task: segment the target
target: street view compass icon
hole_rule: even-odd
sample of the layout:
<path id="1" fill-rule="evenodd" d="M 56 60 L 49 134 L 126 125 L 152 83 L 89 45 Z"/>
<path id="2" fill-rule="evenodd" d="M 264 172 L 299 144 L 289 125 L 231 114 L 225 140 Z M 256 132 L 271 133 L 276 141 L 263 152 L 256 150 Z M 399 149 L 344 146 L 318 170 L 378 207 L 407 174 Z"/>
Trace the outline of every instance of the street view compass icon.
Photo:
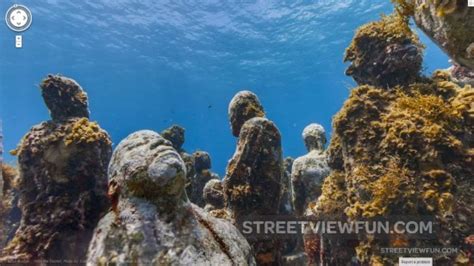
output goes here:
<path id="1" fill-rule="evenodd" d="M 22 5 L 13 5 L 13 6 L 9 8 L 6 14 L 5 18 L 7 26 L 12 30 L 18 32 L 22 32 L 28 29 L 30 26 L 32 22 L 32 14 L 30 10 L 26 7 Z"/>

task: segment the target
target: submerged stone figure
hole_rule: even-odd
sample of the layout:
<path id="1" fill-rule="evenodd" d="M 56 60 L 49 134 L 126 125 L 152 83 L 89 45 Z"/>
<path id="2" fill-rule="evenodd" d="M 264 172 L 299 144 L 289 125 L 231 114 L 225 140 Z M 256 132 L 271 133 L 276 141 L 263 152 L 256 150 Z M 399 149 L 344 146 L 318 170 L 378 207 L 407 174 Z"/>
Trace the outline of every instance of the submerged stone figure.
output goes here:
<path id="1" fill-rule="evenodd" d="M 73 80 L 65 77 L 49 75 L 40 85 L 43 98 L 51 114 L 52 120 L 34 126 L 25 136 L 13 154 L 18 156 L 20 206 L 22 214 L 21 223 L 13 238 L 1 253 L 0 263 L 17 262 L 33 262 L 39 260 L 53 260 L 57 259 L 74 261 L 83 260 L 94 228 L 101 214 L 106 210 L 108 203 L 106 192 L 107 181 L 106 172 L 111 154 L 111 142 L 108 134 L 95 123 L 88 120 L 89 112 L 86 92 Z"/>
<path id="2" fill-rule="evenodd" d="M 239 137 L 236 151 L 228 164 L 226 174 L 223 183 L 226 207 L 230 213 L 231 217 L 237 224 L 248 216 L 269 215 L 277 215 L 279 211 L 283 171 L 281 141 L 280 133 L 274 123 L 264 117 L 265 113 L 256 95 L 248 91 L 241 91 L 235 95 L 229 106 L 229 116 L 231 124 L 232 134 Z M 281 242 L 276 238 L 262 239 L 253 239 L 249 235 L 247 238 L 253 247 L 256 255 L 257 263 L 262 265 L 279 263 L 281 259 Z"/>
<path id="3" fill-rule="evenodd" d="M 2 129 L 0 123 L 0 252 L 7 242 L 11 239 L 19 224 L 21 213 L 18 207 L 18 192 L 16 185 L 18 174 L 17 170 L 13 167 L 3 162 L 3 147 L 2 142 L 3 138 Z"/>
<path id="4" fill-rule="evenodd" d="M 204 210 L 209 212 L 220 209 L 224 207 L 224 197 L 222 183 L 219 179 L 211 179 L 206 183 L 204 188 L 203 191 L 203 197 L 204 201 L 206 204 Z"/>
<path id="5" fill-rule="evenodd" d="M 121 142 L 114 152 L 109 169 L 109 194 L 116 199 L 112 211 L 102 218 L 96 229 L 88 251 L 87 264 L 114 263 L 120 265 L 134 264 L 141 265 L 255 265 L 249 244 L 236 228 L 228 221 L 212 217 L 201 209 L 188 201 L 185 191 L 186 173 L 184 162 L 169 142 L 155 132 L 144 130 L 133 133 Z"/>
<path id="6" fill-rule="evenodd" d="M 381 22 L 372 22 L 359 28 L 352 42 L 345 52 L 344 61 L 350 61 L 350 65 L 346 71 L 346 75 L 351 75 L 359 85 L 365 84 L 382 87 L 392 87 L 396 85 L 406 85 L 419 79 L 422 66 L 423 47 L 416 35 L 408 34 L 410 30 L 403 17 L 395 15 L 391 15 L 382 18 Z M 401 32 L 394 36 L 393 32 Z"/>
<path id="7" fill-rule="evenodd" d="M 294 160 L 292 157 L 286 157 L 283 162 L 283 166 L 282 185 L 280 205 L 280 214 L 287 215 L 292 215 L 294 211 L 294 205 L 292 199 L 292 195 L 293 191 L 291 179 L 291 174 L 293 166 Z"/>
<path id="8" fill-rule="evenodd" d="M 21 211 L 18 206 L 19 197 L 18 192 L 17 184 L 18 174 L 17 169 L 5 163 L 1 163 L 0 168 L 0 250 L 11 240 L 17 228 L 18 228 L 21 216 Z"/>
<path id="9" fill-rule="evenodd" d="M 185 151 L 182 147 L 185 141 L 185 129 L 178 125 L 173 125 L 166 129 L 161 132 L 161 136 L 167 140 L 170 141 L 175 150 L 178 152 L 185 163 L 187 171 L 187 181 L 189 186 L 191 180 L 195 173 L 194 164 L 194 157 L 190 154 Z"/>
<path id="10" fill-rule="evenodd" d="M 191 202 L 203 208 L 205 204 L 203 197 L 203 191 L 204 187 L 209 180 L 214 179 L 219 179 L 219 177 L 214 173 L 210 171 L 211 165 L 211 161 L 210 157 L 208 153 L 203 151 L 198 151 L 193 153 L 195 174 L 191 177 L 190 184 L 187 188 L 187 194 Z"/>
<path id="11" fill-rule="evenodd" d="M 384 76 L 376 76 L 366 79 L 366 83 L 353 89 L 349 98 L 333 120 L 334 133 L 329 148 L 329 162 L 332 172 L 324 181 L 321 195 L 315 205 L 310 207 L 309 212 L 317 218 L 329 216 L 348 221 L 417 215 L 422 214 L 426 217 L 432 217 L 437 226 L 431 239 L 423 239 L 408 233 L 379 237 L 362 232 L 353 240 L 329 239 L 325 244 L 323 263 L 333 265 L 347 265 L 355 255 L 362 265 L 395 265 L 398 261 L 398 255 L 382 253 L 380 247 L 408 247 L 431 246 L 457 248 L 459 252 L 448 254 L 432 254 L 433 262 L 438 265 L 467 265 L 472 259 L 472 247 L 463 242 L 474 230 L 473 216 L 474 212 L 474 199 L 472 191 L 474 137 L 474 90 L 469 86 L 461 87 L 452 81 L 450 75 L 443 71 L 436 71 L 430 78 L 419 75 L 408 79 L 403 78 L 398 85 L 387 89 Z M 362 32 L 398 41 L 417 39 L 405 19 L 392 15 L 364 26 L 356 34 L 356 39 Z M 363 65 L 374 60 L 371 56 L 379 56 L 369 48 L 379 43 L 376 39 L 368 38 L 364 45 L 357 45 L 362 53 L 352 59 Z M 318 250 L 319 240 L 305 239 L 305 247 L 311 262 L 318 262 L 318 254 L 311 252 Z M 378 86 L 372 86 L 374 80 Z"/>
<path id="12" fill-rule="evenodd" d="M 309 153 L 296 159 L 293 164 L 291 179 L 293 191 L 292 196 L 293 203 L 295 207 L 295 214 L 300 217 L 303 216 L 306 209 L 309 203 L 316 201 L 321 193 L 321 188 L 324 180 L 329 174 L 330 170 L 328 166 L 326 154 L 324 151 L 324 146 L 326 142 L 325 130 L 321 125 L 313 123 L 304 128 L 302 135 L 306 146 Z"/>
<path id="13" fill-rule="evenodd" d="M 474 72 L 474 27 L 471 25 L 474 20 L 474 8 L 468 6 L 468 1 L 458 0 L 428 1 L 424 0 L 392 0 L 396 5 L 398 12 L 406 16 L 412 16 L 417 26 L 422 30 L 455 61 L 455 65 L 463 66 Z"/>

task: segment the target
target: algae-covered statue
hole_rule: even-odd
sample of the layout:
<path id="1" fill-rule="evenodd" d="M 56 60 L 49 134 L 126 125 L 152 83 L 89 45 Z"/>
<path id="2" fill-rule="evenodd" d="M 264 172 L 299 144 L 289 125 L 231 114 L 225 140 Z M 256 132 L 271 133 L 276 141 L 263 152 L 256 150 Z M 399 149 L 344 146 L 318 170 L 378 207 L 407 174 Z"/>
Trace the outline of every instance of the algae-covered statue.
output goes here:
<path id="1" fill-rule="evenodd" d="M 228 221 L 212 217 L 196 205 L 190 203 L 185 193 L 186 169 L 184 162 L 171 143 L 153 131 L 143 130 L 131 134 L 119 144 L 114 152 L 109 168 L 109 194 L 112 199 L 112 211 L 100 220 L 96 229 L 88 250 L 87 265 L 95 265 L 103 263 L 148 265 L 253 265 L 254 261 L 249 244 L 236 228 Z"/>
<path id="2" fill-rule="evenodd" d="M 204 201 L 206 204 L 204 210 L 210 212 L 220 209 L 224 207 L 224 199 L 222 183 L 219 179 L 211 179 L 206 183 L 204 188 L 203 191 L 203 197 Z"/>
<path id="3" fill-rule="evenodd" d="M 362 232 L 352 241 L 340 239 L 331 239 L 326 242 L 323 263 L 347 265 L 355 256 L 362 265 L 392 265 L 398 263 L 398 254 L 383 254 L 380 247 L 455 247 L 459 252 L 450 254 L 440 253 L 430 254 L 434 263 L 439 265 L 468 264 L 472 255 L 464 240 L 471 235 L 474 229 L 474 220 L 469 218 L 474 215 L 474 200 L 472 193 L 474 130 L 474 91 L 470 86 L 461 87 L 452 81 L 448 72 L 435 71 L 431 78 L 422 76 L 417 63 L 411 71 L 406 73 L 405 64 L 393 64 L 392 73 L 403 73 L 397 76 L 373 75 L 379 72 L 349 72 L 359 84 L 351 93 L 349 98 L 333 120 L 333 134 L 329 149 L 329 162 L 332 172 L 324 181 L 321 195 L 315 205 L 310 208 L 311 215 L 317 218 L 329 216 L 348 221 L 397 217 L 431 217 L 437 226 L 434 233 L 422 239 L 415 234 L 402 233 L 379 237 Z M 378 61 L 380 55 L 371 48 L 381 45 L 377 51 L 389 51 L 389 47 L 394 44 L 404 45 L 418 39 L 409 27 L 405 18 L 395 14 L 363 26 L 357 31 L 349 50 L 351 63 L 360 66 Z M 305 247 L 308 253 L 318 249 L 317 239 L 305 239 Z M 400 60 L 413 58 L 411 50 L 398 54 Z M 313 262 L 318 262 L 319 254 L 308 254 Z M 389 41 L 381 43 L 377 36 L 382 36 Z"/>
<path id="4" fill-rule="evenodd" d="M 185 141 L 185 129 L 178 125 L 173 125 L 161 132 L 160 135 L 167 140 L 170 141 L 175 150 L 178 152 L 185 163 L 187 171 L 187 177 L 188 187 L 190 184 L 190 179 L 194 176 L 195 172 L 194 165 L 194 157 L 183 149 L 182 147 Z"/>
<path id="5" fill-rule="evenodd" d="M 350 64 L 345 73 L 350 76 L 360 85 L 366 84 L 381 87 L 392 87 L 396 85 L 405 85 L 419 80 L 422 63 L 422 56 L 423 48 L 417 36 L 411 32 L 403 17 L 395 15 L 381 17 L 381 22 L 372 22 L 362 26 L 359 28 L 350 45 L 345 52 L 344 61 L 349 61 Z"/>
<path id="6" fill-rule="evenodd" d="M 195 174 L 191 177 L 190 183 L 187 187 L 187 194 L 191 202 L 201 207 L 205 207 L 205 203 L 203 197 L 203 191 L 204 187 L 209 180 L 214 179 L 219 179 L 218 175 L 210 171 L 211 165 L 211 159 L 208 153 L 203 151 L 197 151 L 193 153 Z"/>
<path id="7" fill-rule="evenodd" d="M 326 154 L 324 151 L 324 146 L 326 142 L 325 130 L 321 125 L 313 123 L 304 128 L 302 136 L 309 153 L 296 159 L 293 164 L 291 177 L 293 192 L 292 191 L 293 202 L 295 209 L 295 215 L 302 217 L 306 208 L 310 202 L 316 201 L 321 193 L 322 184 L 325 178 L 329 173 L 330 170 L 328 166 Z"/>
<path id="8" fill-rule="evenodd" d="M 241 91 L 235 95 L 229 106 L 229 117 L 233 135 L 239 138 L 236 150 L 228 164 L 223 184 L 226 207 L 230 214 L 232 220 L 238 224 L 246 217 L 253 216 L 278 215 L 279 211 L 281 192 L 281 182 L 283 173 L 281 141 L 280 132 L 272 121 L 265 118 L 265 114 L 257 96 L 249 91 Z M 279 240 L 274 238 L 264 239 L 254 239 L 248 238 L 256 255 L 257 263 L 262 264 L 278 263 L 281 257 L 280 250 L 281 244 Z"/>
<path id="9" fill-rule="evenodd" d="M 53 119 L 35 126 L 26 134 L 13 154 L 18 156 L 19 177 L 17 183 L 19 191 L 21 214 L 21 223 L 13 238 L 3 250 L 0 259 L 0 264 L 12 262 L 32 263 L 44 261 L 60 261 L 79 262 L 84 259 L 93 230 L 101 215 L 106 211 L 108 204 L 106 193 L 107 181 L 106 172 L 111 154 L 111 142 L 108 135 L 97 123 L 89 121 L 88 99 L 86 94 L 76 81 L 65 77 L 49 75 L 40 85 L 41 93 Z"/>

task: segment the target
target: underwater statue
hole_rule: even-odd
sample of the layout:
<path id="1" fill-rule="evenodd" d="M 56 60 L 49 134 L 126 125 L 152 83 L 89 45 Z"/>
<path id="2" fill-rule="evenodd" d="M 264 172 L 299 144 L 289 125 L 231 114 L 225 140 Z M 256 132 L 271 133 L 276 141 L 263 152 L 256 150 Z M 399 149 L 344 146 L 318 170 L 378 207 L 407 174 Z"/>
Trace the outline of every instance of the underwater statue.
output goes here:
<path id="1" fill-rule="evenodd" d="M 418 27 L 434 41 L 437 45 L 443 49 L 454 62 L 454 65 L 462 66 L 474 71 L 474 28 L 472 24 L 474 20 L 474 8 L 468 6 L 468 1 L 460 0 L 427 1 L 425 0 L 391 0 L 394 2 L 398 12 L 407 17 L 412 17 Z"/>
<path id="2" fill-rule="evenodd" d="M 286 157 L 283 161 L 283 168 L 282 183 L 281 181 L 282 187 L 281 193 L 280 208 L 280 214 L 287 215 L 293 215 L 294 211 L 294 206 L 292 198 L 293 189 L 292 187 L 291 176 L 294 160 L 292 157 Z"/>
<path id="3" fill-rule="evenodd" d="M 280 199 L 281 195 L 283 168 L 281 141 L 280 133 L 274 123 L 264 117 L 265 113 L 256 95 L 249 91 L 241 91 L 235 95 L 229 106 L 229 116 L 232 132 L 238 139 L 236 151 L 228 164 L 223 182 L 225 201 L 226 206 L 231 218 L 237 225 L 247 217 L 256 216 L 275 215 L 279 214 Z M 258 265 L 263 265 L 279 263 L 281 259 L 281 244 L 279 240 L 274 238 L 262 239 L 255 239 L 248 237 L 249 242 L 253 247 Z"/>
<path id="4" fill-rule="evenodd" d="M 0 250 L 2 250 L 8 242 L 12 239 L 15 232 L 19 225 L 21 217 L 21 211 L 18 205 L 19 197 L 17 185 L 18 175 L 17 169 L 12 166 L 2 162 L 0 166 Z"/>
<path id="5" fill-rule="evenodd" d="M 206 204 L 204 210 L 208 212 L 211 212 L 215 210 L 222 209 L 224 206 L 224 200 L 223 189 L 221 180 L 217 179 L 211 179 L 206 183 L 204 188 L 203 191 L 203 197 L 204 201 Z"/>
<path id="6" fill-rule="evenodd" d="M 170 141 L 175 150 L 178 152 L 185 163 L 187 171 L 187 183 L 189 187 L 190 181 L 195 174 L 194 163 L 194 157 L 190 154 L 185 151 L 182 147 L 185 141 L 185 129 L 178 125 L 172 125 L 172 126 L 162 131 L 160 135 L 167 140 Z"/>
<path id="7" fill-rule="evenodd" d="M 424 238 L 408 233 L 390 234 L 383 238 L 361 232 L 352 240 L 326 239 L 323 263 L 346 265 L 355 257 L 364 265 L 392 265 L 398 263 L 398 254 L 381 254 L 381 247 L 457 247 L 459 252 L 448 254 L 436 253 L 430 255 L 436 265 L 469 264 L 471 254 L 464 240 L 474 232 L 474 220 L 469 218 L 474 215 L 474 198 L 472 194 L 472 178 L 474 174 L 473 154 L 474 146 L 474 90 L 469 86 L 461 87 L 452 81 L 448 72 L 435 71 L 431 78 L 422 76 L 418 67 L 409 73 L 403 64 L 393 64 L 392 73 L 403 73 L 396 76 L 377 75 L 369 70 L 370 77 L 362 78 L 358 72 L 349 72 L 359 84 L 351 93 L 349 98 L 333 120 L 333 135 L 328 150 L 331 173 L 324 181 L 321 195 L 315 205 L 309 207 L 308 213 L 317 218 L 328 216 L 347 221 L 396 217 L 431 217 L 437 225 L 434 234 Z M 348 52 L 353 65 L 361 66 L 376 62 L 381 55 L 376 51 L 390 51 L 389 46 L 410 44 L 417 46 L 415 33 L 410 30 L 407 20 L 397 15 L 391 15 L 363 26 L 357 31 Z M 317 262 L 319 254 L 310 252 L 317 250 L 319 240 L 307 238 L 304 244 L 311 262 Z M 413 58 L 411 49 L 398 55 L 400 60 Z"/>
<path id="8" fill-rule="evenodd" d="M 350 64 L 346 71 L 346 75 L 351 76 L 360 86 L 364 84 L 381 87 L 392 87 L 396 85 L 406 85 L 419 80 L 422 66 L 423 47 L 417 36 L 413 34 L 409 34 L 409 27 L 403 25 L 406 23 L 403 17 L 395 15 L 383 17 L 381 22 L 372 22 L 362 26 L 358 30 L 351 43 L 345 52 L 344 61 L 349 61 Z M 400 32 L 400 34 L 392 34 L 395 32 Z"/>
<path id="9" fill-rule="evenodd" d="M 12 235 L 16 230 L 20 219 L 21 213 L 18 207 L 18 192 L 15 185 L 18 174 L 15 168 L 3 162 L 3 138 L 2 129 L 0 123 L 0 251 L 2 250 L 6 243 L 10 240 Z"/>
<path id="10" fill-rule="evenodd" d="M 121 265 L 135 264 L 140 265 L 255 265 L 249 244 L 238 230 L 229 221 L 215 218 L 189 201 L 185 193 L 186 167 L 180 156 L 171 143 L 153 131 L 143 130 L 132 134 L 120 142 L 113 154 L 109 169 L 109 194 L 113 201 L 112 211 L 102 218 L 98 224 L 88 250 L 87 265 L 110 263 Z"/>
<path id="11" fill-rule="evenodd" d="M 203 151 L 197 151 L 193 153 L 195 174 L 191 177 L 190 184 L 187 188 L 187 193 L 189 200 L 200 207 L 204 207 L 205 203 L 203 197 L 203 191 L 204 187 L 209 180 L 214 179 L 219 179 L 218 175 L 210 171 L 211 165 L 211 159 L 208 153 Z"/>
<path id="12" fill-rule="evenodd" d="M 321 193 L 321 188 L 324 180 L 329 174 L 330 170 L 327 163 L 327 157 L 324 148 L 326 141 L 325 130 L 321 125 L 313 123 L 304 128 L 302 135 L 308 152 L 306 155 L 299 157 L 294 161 L 291 174 L 292 190 L 292 200 L 295 207 L 295 213 L 298 217 L 302 217 L 307 207 L 310 202 L 315 202 Z"/>
<path id="13" fill-rule="evenodd" d="M 3 250 L 0 257 L 0 264 L 12 262 L 30 263 L 55 260 L 77 262 L 85 259 L 87 249 L 93 230 L 101 215 L 107 210 L 108 205 L 107 194 L 107 168 L 112 150 L 109 136 L 97 123 L 89 121 L 88 96 L 75 81 L 66 77 L 49 75 L 40 85 L 41 92 L 52 119 L 35 126 L 24 136 L 18 147 L 12 154 L 17 155 L 19 175 L 17 185 L 19 191 L 21 214 L 21 223 L 13 238 Z"/>

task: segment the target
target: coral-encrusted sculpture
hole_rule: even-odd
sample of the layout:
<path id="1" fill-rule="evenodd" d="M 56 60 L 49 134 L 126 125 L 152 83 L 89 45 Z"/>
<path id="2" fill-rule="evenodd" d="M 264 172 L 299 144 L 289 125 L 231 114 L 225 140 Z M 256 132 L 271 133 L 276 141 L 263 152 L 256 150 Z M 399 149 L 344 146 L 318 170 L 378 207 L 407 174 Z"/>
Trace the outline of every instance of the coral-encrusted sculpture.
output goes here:
<path id="1" fill-rule="evenodd" d="M 17 169 L 1 161 L 0 170 L 0 251 L 4 247 L 13 236 L 17 228 L 18 228 L 21 216 L 21 212 L 18 206 L 18 202 L 19 198 L 17 184 L 18 174 Z"/>
<path id="2" fill-rule="evenodd" d="M 237 224 L 247 217 L 252 216 L 277 215 L 279 211 L 281 193 L 283 169 L 282 160 L 281 137 L 279 131 L 273 122 L 265 118 L 263 109 L 256 95 L 248 91 L 243 91 L 236 94 L 229 105 L 229 116 L 233 134 L 239 137 L 236 151 L 228 164 L 226 174 L 223 182 L 226 205 L 231 217 Z M 264 239 L 248 239 L 254 249 L 257 261 L 260 265 L 279 263 L 281 258 L 280 250 L 281 242 L 276 238 Z"/>
<path id="3" fill-rule="evenodd" d="M 351 221 L 365 219 L 412 216 L 432 217 L 439 226 L 431 237 L 423 238 L 408 233 L 379 238 L 369 234 L 360 233 L 353 242 L 332 239 L 326 242 L 330 251 L 324 260 L 331 264 L 347 264 L 355 255 L 362 264 L 381 265 L 392 265 L 398 262 L 399 254 L 382 254 L 380 247 L 457 247 L 459 252 L 450 254 L 435 253 L 430 255 L 435 263 L 440 265 L 467 264 L 472 256 L 463 241 L 474 231 L 474 220 L 467 218 L 474 215 L 474 199 L 472 195 L 472 184 L 474 173 L 474 90 L 469 86 L 461 87 L 452 82 L 448 73 L 438 70 L 431 78 L 417 77 L 411 79 L 419 82 L 407 83 L 405 78 L 398 86 L 391 88 L 362 85 L 352 90 L 351 95 L 333 121 L 334 132 L 329 149 L 329 164 L 333 170 L 324 182 L 322 192 L 317 203 L 307 211 L 318 218 L 328 215 Z M 387 38 L 396 37 L 406 33 L 401 26 L 399 31 L 386 32 Z M 369 55 L 378 56 L 367 49 L 365 60 L 372 61 Z M 309 240 L 306 246 L 310 249 L 315 243 Z M 375 77 L 379 85 L 385 84 L 379 77 Z"/>
<path id="4" fill-rule="evenodd" d="M 94 265 L 104 263 L 148 265 L 223 265 L 254 265 L 254 261 L 249 244 L 236 228 L 228 221 L 215 218 L 188 201 L 185 191 L 186 171 L 184 162 L 169 142 L 155 132 L 145 130 L 133 133 L 121 142 L 114 152 L 109 169 L 109 194 L 116 199 L 111 212 L 101 219 L 96 229 L 88 251 L 87 264 Z"/>
<path id="5" fill-rule="evenodd" d="M 209 180 L 214 179 L 219 179 L 219 177 L 214 173 L 210 171 L 211 165 L 211 161 L 210 157 L 208 153 L 203 151 L 197 151 L 193 153 L 195 174 L 191 178 L 190 183 L 187 188 L 187 194 L 191 202 L 201 207 L 205 207 L 205 203 L 203 197 L 203 191 L 204 187 Z"/>
<path id="6" fill-rule="evenodd" d="M 321 125 L 312 123 L 305 128 L 302 135 L 307 149 L 308 149 L 309 153 L 296 159 L 293 164 L 291 179 L 293 191 L 292 193 L 293 201 L 295 208 L 295 214 L 300 217 L 304 214 L 306 208 L 310 202 L 316 201 L 320 194 L 323 181 L 329 174 L 330 169 L 328 167 L 326 154 L 324 151 L 324 146 L 326 142 L 325 130 Z"/>
<path id="7" fill-rule="evenodd" d="M 3 162 L 3 136 L 0 122 L 0 252 L 5 245 L 11 238 L 19 224 L 21 214 L 18 205 L 18 192 L 16 185 L 18 174 L 17 170 L 13 167 Z"/>
<path id="8" fill-rule="evenodd" d="M 413 17 L 417 26 L 424 32 L 453 59 L 456 65 L 464 66 L 474 72 L 474 28 L 472 24 L 474 20 L 474 8 L 468 6 L 468 1 L 460 0 L 438 0 L 434 1 L 420 0 L 392 0 L 396 5 L 398 12 L 404 15 Z"/>
<path id="9" fill-rule="evenodd" d="M 206 204 L 204 210 L 210 212 L 224 207 L 224 199 L 222 183 L 219 179 L 211 179 L 206 183 L 204 188 L 203 191 L 203 197 L 204 201 Z"/>
<path id="10" fill-rule="evenodd" d="M 93 230 L 101 214 L 106 211 L 108 204 L 106 193 L 107 181 L 106 172 L 111 154 L 111 142 L 108 134 L 95 123 L 88 120 L 87 95 L 74 80 L 59 76 L 48 76 L 40 85 L 44 99 L 53 119 L 35 126 L 27 133 L 13 154 L 17 155 L 19 171 L 18 188 L 20 192 L 21 223 L 14 237 L 2 251 L 0 263 L 17 262 L 30 262 L 45 260 L 62 260 L 76 262 L 84 259 Z"/>
<path id="11" fill-rule="evenodd" d="M 194 165 L 194 157 L 190 154 L 185 151 L 182 147 L 185 141 L 185 129 L 178 125 L 173 125 L 166 129 L 161 132 L 161 136 L 170 142 L 177 152 L 178 151 L 181 157 L 185 163 L 187 171 L 187 182 L 190 186 L 190 179 L 194 176 L 195 172 Z"/>
<path id="12" fill-rule="evenodd" d="M 239 137 L 240 131 L 245 122 L 252 118 L 259 117 L 264 117 L 265 113 L 263 107 L 260 102 L 257 96 L 253 93 L 249 91 L 241 91 L 234 96 L 229 105 L 228 113 L 231 126 L 232 133 L 235 137 Z"/>
<path id="13" fill-rule="evenodd" d="M 350 61 L 350 66 L 346 69 L 346 74 L 352 76 L 359 85 L 366 84 L 382 87 L 392 87 L 396 85 L 405 85 L 415 81 L 419 78 L 420 73 L 422 66 L 422 57 L 423 47 L 420 43 L 417 36 L 412 33 L 403 16 L 395 15 L 385 16 L 379 21 L 366 24 L 359 28 L 356 33 L 352 42 L 345 52 L 344 61 Z"/>

